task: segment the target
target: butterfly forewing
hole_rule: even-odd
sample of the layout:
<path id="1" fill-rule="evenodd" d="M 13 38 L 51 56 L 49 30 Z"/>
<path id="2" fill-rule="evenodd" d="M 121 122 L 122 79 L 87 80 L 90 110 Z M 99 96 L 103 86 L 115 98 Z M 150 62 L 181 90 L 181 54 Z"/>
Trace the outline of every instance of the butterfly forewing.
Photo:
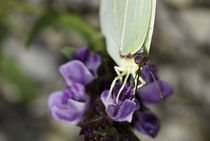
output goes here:
<path id="1" fill-rule="evenodd" d="M 120 54 L 124 56 L 130 54 L 134 54 L 143 47 L 144 47 L 147 52 L 149 51 L 149 47 L 153 30 L 154 16 L 155 12 L 156 0 L 101 0 L 100 16 L 102 31 L 106 39 L 107 47 L 108 52 L 118 65 L 120 58 Z"/>
<path id="2" fill-rule="evenodd" d="M 152 6 L 152 0 L 139 0 L 141 1 L 140 6 L 141 4 L 140 8 L 141 7 L 138 11 L 138 17 L 137 21 L 134 21 L 138 23 L 136 30 L 138 32 L 134 35 L 136 35 L 135 40 L 132 45 L 131 48 L 132 49 L 128 52 L 131 54 L 134 54 L 142 48 L 145 42 L 145 38 L 146 39 L 149 28 L 149 25 L 151 16 L 152 8 L 151 10 Z"/>
<path id="3" fill-rule="evenodd" d="M 151 42 L 153 33 L 154 25 L 155 18 L 156 8 L 156 0 L 152 0 L 152 9 L 150 21 L 149 26 L 148 30 L 149 29 L 146 37 L 144 45 L 143 44 L 145 51 L 146 49 L 147 54 L 149 54 Z"/>
<path id="4" fill-rule="evenodd" d="M 119 32 L 121 31 L 120 28 L 121 25 L 119 23 L 120 17 L 116 17 L 116 13 L 118 8 L 118 12 L 123 11 L 123 9 L 117 7 L 119 7 L 119 6 L 123 7 L 124 6 L 120 6 L 124 3 L 117 4 L 117 0 L 101 0 L 100 11 L 100 20 L 101 24 L 102 32 L 104 35 L 106 39 L 107 49 L 108 52 L 115 62 L 119 65 L 119 49 L 121 33 Z"/>

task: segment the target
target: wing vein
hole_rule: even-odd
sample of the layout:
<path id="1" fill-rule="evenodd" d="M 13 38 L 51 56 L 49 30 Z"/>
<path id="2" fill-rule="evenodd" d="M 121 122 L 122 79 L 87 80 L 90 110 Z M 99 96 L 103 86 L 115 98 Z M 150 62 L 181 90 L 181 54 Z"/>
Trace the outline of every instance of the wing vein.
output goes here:
<path id="1" fill-rule="evenodd" d="M 121 50 L 123 39 L 124 41 L 125 28 L 127 16 L 128 4 L 128 0 L 126 0 L 125 8 L 124 17 L 124 23 L 121 36 L 120 44 L 120 48 Z"/>
<path id="2" fill-rule="evenodd" d="M 138 30 L 142 30 L 140 29 L 139 28 L 141 24 L 140 20 L 141 21 L 142 21 L 142 17 L 143 18 L 141 14 L 139 14 L 140 16 L 138 19 Z M 137 32 L 135 41 L 134 42 L 134 46 L 132 46 L 133 49 L 135 45 L 136 47 L 136 43 L 138 39 L 139 33 L 140 32 Z M 144 6 L 139 12 L 140 13 L 144 12 L 143 11 Z M 144 5 L 144 1 L 141 1 L 140 5 Z"/>

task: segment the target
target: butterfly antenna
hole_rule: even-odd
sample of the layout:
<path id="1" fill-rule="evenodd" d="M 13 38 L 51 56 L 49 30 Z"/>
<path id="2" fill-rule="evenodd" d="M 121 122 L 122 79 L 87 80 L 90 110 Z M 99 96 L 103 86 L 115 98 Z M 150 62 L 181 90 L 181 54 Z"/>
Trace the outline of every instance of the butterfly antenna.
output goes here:
<path id="1" fill-rule="evenodd" d="M 160 96 L 160 100 L 164 99 L 163 98 L 161 91 L 156 79 L 155 79 L 154 75 L 151 70 L 147 62 L 146 65 L 155 83 L 158 89 L 159 94 Z"/>

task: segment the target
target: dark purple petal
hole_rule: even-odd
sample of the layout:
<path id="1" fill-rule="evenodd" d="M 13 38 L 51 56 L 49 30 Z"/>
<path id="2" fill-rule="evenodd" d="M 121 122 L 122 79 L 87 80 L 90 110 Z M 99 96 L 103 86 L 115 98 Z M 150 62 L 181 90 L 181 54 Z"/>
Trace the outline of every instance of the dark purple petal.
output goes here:
<path id="1" fill-rule="evenodd" d="M 125 100 L 121 102 L 120 101 L 117 105 L 116 102 L 111 96 L 108 101 L 107 99 L 109 91 L 107 90 L 106 90 L 102 92 L 101 99 L 103 103 L 105 106 L 107 114 L 114 120 L 117 121 L 126 121 L 131 122 L 133 114 L 133 112 L 139 108 L 139 104 L 129 99 L 125 99 Z"/>
<path id="2" fill-rule="evenodd" d="M 138 93 L 142 100 L 145 104 L 153 104 L 162 102 L 169 96 L 173 94 L 173 90 L 171 86 L 165 81 L 157 81 L 161 91 L 163 98 L 161 101 L 159 93 L 156 83 L 155 85 L 155 82 L 150 83 L 143 86 L 139 89 Z"/>
<path id="3" fill-rule="evenodd" d="M 148 83 L 149 83 L 154 81 L 152 76 L 151 73 L 152 72 L 156 80 L 158 80 L 159 79 L 157 73 L 155 65 L 149 65 L 151 72 L 149 70 L 146 65 L 145 65 L 141 71 L 141 76 L 147 84 Z"/>
<path id="4" fill-rule="evenodd" d="M 88 47 L 84 47 L 84 48 L 79 49 L 75 54 L 73 57 L 74 61 L 75 59 L 78 60 L 79 60 L 83 62 L 84 64 L 89 57 L 90 53 L 90 49 Z"/>
<path id="5" fill-rule="evenodd" d="M 89 70 L 93 73 L 94 77 L 97 77 L 97 71 L 99 67 L 101 64 L 101 57 L 97 54 L 93 54 L 92 56 L 91 54 L 86 62 L 86 65 Z"/>
<path id="6" fill-rule="evenodd" d="M 128 88 L 130 87 L 126 84 L 122 92 L 121 93 L 120 98 L 119 96 L 119 101 L 124 101 L 126 99 L 131 99 L 133 94 L 133 89 L 132 88 Z M 114 88 L 113 92 L 114 96 L 113 94 L 115 100 L 115 98 L 116 98 L 119 91 L 122 85 L 121 83 L 116 83 L 115 87 Z"/>
<path id="7" fill-rule="evenodd" d="M 106 110 L 107 114 L 111 117 L 113 118 L 117 115 L 119 108 L 119 106 L 113 105 L 108 105 L 107 109 Z"/>
<path id="8" fill-rule="evenodd" d="M 103 103 L 105 106 L 107 114 L 114 120 L 117 121 L 126 121 L 131 122 L 133 115 L 134 111 L 139 109 L 140 107 L 140 105 L 138 101 L 137 100 L 133 101 L 132 102 L 133 94 L 133 89 L 131 88 L 126 84 L 124 88 L 119 97 L 119 100 L 117 104 L 116 99 L 116 98 L 119 91 L 122 85 L 121 83 L 116 83 L 115 87 L 114 87 L 112 96 L 107 100 L 108 94 L 109 94 L 109 90 L 107 90 L 103 91 L 101 95 L 101 99 Z"/>
<path id="9" fill-rule="evenodd" d="M 90 51 L 88 47 L 84 47 L 86 48 L 83 48 L 77 51 L 76 53 L 73 57 L 74 60 L 79 60 L 83 62 L 95 78 L 97 77 L 97 71 L 99 67 L 101 64 L 101 59 L 99 55 L 100 54 L 95 54 L 97 53 L 90 55 Z"/>
<path id="10" fill-rule="evenodd" d="M 148 135 L 152 137 L 155 137 L 157 134 L 160 128 L 159 124 L 159 120 L 158 119 L 151 111 L 147 110 L 143 111 L 144 112 L 140 111 L 136 111 L 135 114 L 136 119 L 134 123 L 134 128 L 140 132 L 141 132 Z"/>
<path id="11" fill-rule="evenodd" d="M 133 113 L 135 109 L 136 103 L 131 100 L 127 99 L 126 99 L 120 107 L 118 111 L 116 116 L 112 118 L 117 121 L 126 121 L 131 122 L 133 115 Z"/>
<path id="12" fill-rule="evenodd" d="M 136 98 L 134 102 L 136 103 L 135 107 L 135 111 L 136 110 L 140 109 L 140 104 L 138 100 Z"/>
<path id="13" fill-rule="evenodd" d="M 75 82 L 85 85 L 91 82 L 94 78 L 93 76 L 84 64 L 80 61 L 74 60 L 75 61 L 71 61 L 63 65 L 61 65 L 60 70 L 59 68 L 61 74 L 62 74 L 64 78 L 66 81 L 67 85 L 71 85 L 72 81 Z"/>

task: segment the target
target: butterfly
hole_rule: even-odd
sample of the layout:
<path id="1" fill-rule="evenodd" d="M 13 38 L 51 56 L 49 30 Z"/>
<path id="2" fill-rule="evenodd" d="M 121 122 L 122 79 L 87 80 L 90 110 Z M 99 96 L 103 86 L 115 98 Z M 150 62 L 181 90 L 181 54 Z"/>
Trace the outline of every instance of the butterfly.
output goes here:
<path id="1" fill-rule="evenodd" d="M 148 54 L 149 54 L 152 37 L 154 25 L 156 8 L 156 0 L 101 0 L 100 9 L 100 21 L 103 35 L 104 35 L 106 40 L 107 50 L 109 54 L 118 66 L 115 66 L 114 68 L 117 74 L 112 83 L 110 89 L 107 99 L 109 99 L 111 95 L 113 89 L 117 81 L 121 80 L 125 77 L 123 81 L 122 85 L 117 95 L 116 101 L 118 104 L 118 101 L 120 94 L 123 90 L 127 82 L 130 75 L 134 78 L 135 83 L 134 88 L 135 91 L 140 87 L 146 83 L 141 77 L 141 76 L 137 74 L 142 68 L 145 64 L 149 67 L 147 63 L 149 59 Z M 159 88 L 160 98 L 162 98 L 161 92 Z M 140 79 L 141 84 L 139 85 L 137 84 Z"/>

